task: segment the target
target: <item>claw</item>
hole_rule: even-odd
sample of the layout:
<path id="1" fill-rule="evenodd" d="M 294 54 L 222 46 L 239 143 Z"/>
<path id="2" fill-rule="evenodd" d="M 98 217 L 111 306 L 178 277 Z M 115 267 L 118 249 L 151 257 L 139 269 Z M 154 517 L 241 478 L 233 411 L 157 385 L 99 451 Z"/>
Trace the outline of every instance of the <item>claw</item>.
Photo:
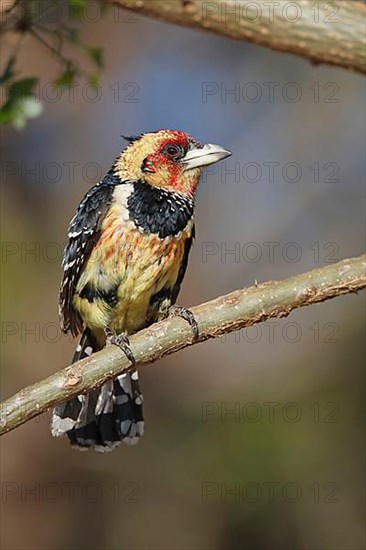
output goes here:
<path id="1" fill-rule="evenodd" d="M 199 334 L 199 329 L 198 324 L 192 312 L 188 309 L 182 306 L 173 305 L 169 309 L 168 313 L 169 317 L 178 316 L 184 319 L 191 326 L 194 338 L 194 341 L 198 340 Z"/>
<path id="2" fill-rule="evenodd" d="M 135 365 L 136 361 L 130 346 L 130 342 L 127 334 L 125 333 L 117 334 L 113 333 L 110 329 L 105 329 L 106 341 L 107 346 L 111 345 L 115 345 L 120 348 L 123 353 L 124 353 L 131 363 L 131 367 Z"/>

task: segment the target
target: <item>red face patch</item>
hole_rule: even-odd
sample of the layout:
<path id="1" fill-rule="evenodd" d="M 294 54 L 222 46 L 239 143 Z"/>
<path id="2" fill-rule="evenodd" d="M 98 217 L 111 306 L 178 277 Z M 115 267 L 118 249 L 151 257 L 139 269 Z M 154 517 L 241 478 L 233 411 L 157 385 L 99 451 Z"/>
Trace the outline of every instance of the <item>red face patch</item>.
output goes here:
<path id="1" fill-rule="evenodd" d="M 148 155 L 144 161 L 143 167 L 144 171 L 152 173 L 164 170 L 168 173 L 169 182 L 173 188 L 176 184 L 184 169 L 179 161 L 184 157 L 189 148 L 189 136 L 183 132 L 175 131 L 170 131 L 165 138 L 160 142 L 158 150 L 154 153 Z"/>

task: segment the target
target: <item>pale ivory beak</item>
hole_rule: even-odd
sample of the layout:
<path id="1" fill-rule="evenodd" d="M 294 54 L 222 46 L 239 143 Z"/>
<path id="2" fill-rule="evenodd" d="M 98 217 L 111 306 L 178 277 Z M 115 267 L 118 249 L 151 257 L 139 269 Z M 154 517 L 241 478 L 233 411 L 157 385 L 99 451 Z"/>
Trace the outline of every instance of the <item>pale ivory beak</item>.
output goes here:
<path id="1" fill-rule="evenodd" d="M 185 170 L 188 170 L 199 167 L 207 166 L 222 160 L 228 157 L 232 154 L 231 152 L 218 145 L 210 144 L 206 144 L 201 148 L 196 148 L 189 150 L 181 161 L 185 168 Z"/>

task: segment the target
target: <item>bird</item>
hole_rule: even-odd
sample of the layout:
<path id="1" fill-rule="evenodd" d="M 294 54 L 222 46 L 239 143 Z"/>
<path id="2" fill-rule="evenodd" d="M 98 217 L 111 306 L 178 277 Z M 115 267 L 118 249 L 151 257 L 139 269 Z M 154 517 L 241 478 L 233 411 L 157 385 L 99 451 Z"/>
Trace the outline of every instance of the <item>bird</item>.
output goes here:
<path id="1" fill-rule="evenodd" d="M 196 192 L 203 168 L 231 156 L 231 152 L 221 146 L 201 143 L 183 131 L 162 129 L 133 136 L 123 136 L 127 143 L 104 178 L 90 189 L 81 201 L 69 226 L 68 239 L 63 256 L 63 275 L 59 295 L 59 315 L 62 333 L 70 333 L 75 337 L 81 334 L 72 362 L 76 362 L 109 345 L 118 345 L 131 362 L 131 369 L 88 393 L 76 396 L 56 406 L 52 414 L 51 431 L 54 436 L 67 435 L 72 447 L 81 450 L 93 449 L 99 452 L 113 451 L 121 442 L 135 445 L 145 430 L 142 408 L 143 397 L 140 389 L 137 370 L 133 368 L 135 361 L 129 342 L 129 336 L 169 315 L 179 315 L 189 322 L 196 338 L 198 334 L 197 324 L 189 309 L 175 305 L 186 270 L 189 254 L 195 235 L 195 221 L 194 217 Z"/>

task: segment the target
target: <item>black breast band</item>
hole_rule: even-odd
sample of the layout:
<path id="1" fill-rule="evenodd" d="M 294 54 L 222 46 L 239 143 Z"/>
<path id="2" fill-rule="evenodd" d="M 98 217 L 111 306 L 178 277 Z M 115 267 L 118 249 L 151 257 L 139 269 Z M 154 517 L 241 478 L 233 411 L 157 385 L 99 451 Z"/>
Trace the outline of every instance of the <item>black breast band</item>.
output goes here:
<path id="1" fill-rule="evenodd" d="M 130 219 L 134 220 L 135 224 L 147 232 L 158 234 L 160 238 L 164 238 L 176 235 L 186 227 L 188 222 L 192 218 L 194 209 L 194 204 L 192 200 L 177 193 L 168 192 L 161 188 L 154 187 L 143 181 L 134 182 L 134 190 L 127 200 L 127 205 L 130 215 Z"/>

